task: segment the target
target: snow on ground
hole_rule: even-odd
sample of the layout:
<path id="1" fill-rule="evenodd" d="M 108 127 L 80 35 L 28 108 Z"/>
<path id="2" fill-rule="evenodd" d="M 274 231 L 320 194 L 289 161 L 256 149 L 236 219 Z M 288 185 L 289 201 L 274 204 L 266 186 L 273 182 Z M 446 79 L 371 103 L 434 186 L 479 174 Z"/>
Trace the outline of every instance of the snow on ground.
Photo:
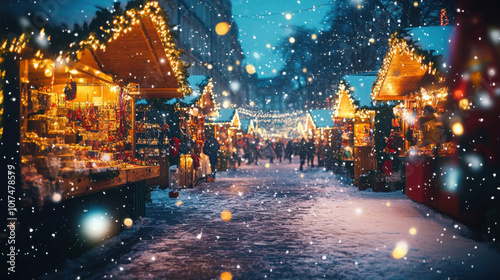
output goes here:
<path id="1" fill-rule="evenodd" d="M 270 164 L 268 168 L 262 160 L 258 165 L 244 165 L 236 171 L 220 172 L 215 182 L 200 184 L 194 188 L 181 190 L 179 199 L 168 199 L 168 190 L 155 190 L 152 194 L 153 204 L 148 207 L 146 220 L 80 257 L 67 263 L 59 272 L 48 275 L 46 279 L 100 279 L 106 278 L 129 279 L 220 279 L 223 272 L 228 272 L 236 279 L 492 279 L 500 277 L 500 252 L 489 243 L 475 241 L 472 234 L 465 226 L 422 205 L 408 199 L 401 192 L 379 193 L 358 190 L 338 175 L 316 168 L 297 172 L 298 164 Z M 225 209 L 232 213 L 231 221 L 226 222 L 221 219 L 221 213 Z"/>

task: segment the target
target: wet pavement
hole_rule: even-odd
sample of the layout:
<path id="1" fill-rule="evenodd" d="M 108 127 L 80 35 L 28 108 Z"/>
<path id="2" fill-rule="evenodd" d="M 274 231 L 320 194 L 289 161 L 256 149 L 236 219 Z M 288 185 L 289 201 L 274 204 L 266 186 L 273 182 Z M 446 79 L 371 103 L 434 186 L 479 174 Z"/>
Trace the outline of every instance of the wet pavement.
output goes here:
<path id="1" fill-rule="evenodd" d="M 345 177 L 317 168 L 297 172 L 298 164 L 272 164 L 266 167 L 265 161 L 255 165 L 244 165 L 236 171 L 221 172 L 214 182 L 200 184 L 193 188 L 181 190 L 179 199 L 168 198 L 168 190 L 155 190 L 152 195 L 153 204 L 148 206 L 146 218 L 137 222 L 134 227 L 88 252 L 78 259 L 69 261 L 56 273 L 49 274 L 48 279 L 225 279 L 229 274 L 235 279 L 420 279 L 441 279 L 452 278 L 467 279 L 471 276 L 491 276 L 485 270 L 490 264 L 474 258 L 478 244 L 492 262 L 499 256 L 498 252 L 487 248 L 489 244 L 481 244 L 468 237 L 469 232 L 456 222 L 409 200 L 401 192 L 380 194 L 369 191 L 361 192 L 345 182 Z M 397 259 L 392 255 L 396 240 L 405 240 L 411 244 L 403 258 Z M 231 212 L 231 219 L 225 222 L 220 216 L 223 210 Z M 411 236 L 407 230 L 415 226 L 421 235 Z M 489 273 L 500 273 L 498 268 Z"/>

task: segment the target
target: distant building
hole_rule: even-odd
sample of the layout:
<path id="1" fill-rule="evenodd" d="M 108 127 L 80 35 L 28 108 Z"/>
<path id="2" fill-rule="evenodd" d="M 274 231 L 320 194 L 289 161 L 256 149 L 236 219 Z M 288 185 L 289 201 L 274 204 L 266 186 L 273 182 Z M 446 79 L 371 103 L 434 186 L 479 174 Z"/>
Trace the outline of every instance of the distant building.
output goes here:
<path id="1" fill-rule="evenodd" d="M 232 5 L 230 0 L 210 0 L 206 1 L 194 0 L 160 0 L 161 5 L 170 17 L 170 24 L 175 25 L 174 30 L 177 30 L 179 35 L 177 40 L 179 48 L 184 49 L 187 53 L 181 58 L 186 62 L 191 63 L 189 70 L 190 75 L 206 75 L 212 77 L 217 101 L 223 106 L 240 106 L 247 102 L 248 85 L 247 74 L 242 66 L 242 61 L 244 57 L 242 49 L 238 39 L 238 27 L 232 17 Z M 222 36 L 218 35 L 215 30 L 216 25 L 221 22 L 227 22 L 231 27 L 228 33 Z"/>

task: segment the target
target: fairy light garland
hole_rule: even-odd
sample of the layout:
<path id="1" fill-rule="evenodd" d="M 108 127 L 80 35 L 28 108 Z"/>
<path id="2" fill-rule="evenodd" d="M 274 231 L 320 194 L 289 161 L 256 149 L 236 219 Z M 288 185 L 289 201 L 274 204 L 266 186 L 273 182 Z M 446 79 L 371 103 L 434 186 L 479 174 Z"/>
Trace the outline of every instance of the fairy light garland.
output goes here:
<path id="1" fill-rule="evenodd" d="M 350 92 L 347 88 L 347 83 L 343 80 L 341 80 L 336 94 L 337 96 L 333 108 L 334 113 L 334 117 L 339 118 L 337 117 L 344 118 L 350 118 L 354 117 L 354 112 L 357 110 L 358 106 L 354 104 L 354 100 L 350 93 Z M 353 112 L 346 115 L 345 116 L 343 112 L 340 111 L 344 108 L 341 108 L 343 102 L 342 102 L 346 97 L 349 103 L 350 104 L 348 104 Z"/>
<path id="2" fill-rule="evenodd" d="M 396 32 L 390 37 L 389 42 L 390 48 L 385 57 L 381 68 L 378 73 L 377 78 L 373 87 L 371 96 L 372 100 L 375 100 L 379 94 L 388 72 L 389 67 L 393 59 L 396 54 L 405 54 L 410 55 L 411 60 L 415 60 L 421 65 L 421 69 L 425 71 L 429 74 L 435 76 L 440 83 L 444 82 L 445 78 L 435 65 L 434 58 L 431 52 L 422 50 L 412 42 L 408 42 L 403 35 Z"/>
<path id="3" fill-rule="evenodd" d="M 149 1 L 144 6 L 140 4 L 139 8 L 132 8 L 126 11 L 124 15 L 120 15 L 114 16 L 113 20 L 106 26 L 101 26 L 99 29 L 102 34 L 92 33 L 85 39 L 79 42 L 80 51 L 86 48 L 91 48 L 94 50 L 106 50 L 106 44 L 115 40 L 124 34 L 132 30 L 133 26 L 140 24 L 143 17 L 150 17 L 156 28 L 161 39 L 166 54 L 179 85 L 179 91 L 187 95 L 191 94 L 191 89 L 186 78 L 187 74 L 187 69 L 180 57 L 182 52 L 175 48 L 176 45 L 166 22 L 167 15 L 163 12 L 157 1 Z M 76 46 L 72 42 L 70 48 Z"/>

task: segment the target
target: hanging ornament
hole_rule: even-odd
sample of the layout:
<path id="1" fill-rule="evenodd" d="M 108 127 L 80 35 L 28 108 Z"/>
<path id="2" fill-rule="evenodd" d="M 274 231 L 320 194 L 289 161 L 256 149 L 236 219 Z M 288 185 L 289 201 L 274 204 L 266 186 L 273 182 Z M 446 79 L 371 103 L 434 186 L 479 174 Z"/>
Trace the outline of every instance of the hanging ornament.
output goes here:
<path id="1" fill-rule="evenodd" d="M 76 81 L 75 83 L 70 75 L 67 85 L 64 89 L 64 91 L 66 98 L 67 101 L 73 100 L 76 98 L 77 86 Z"/>

